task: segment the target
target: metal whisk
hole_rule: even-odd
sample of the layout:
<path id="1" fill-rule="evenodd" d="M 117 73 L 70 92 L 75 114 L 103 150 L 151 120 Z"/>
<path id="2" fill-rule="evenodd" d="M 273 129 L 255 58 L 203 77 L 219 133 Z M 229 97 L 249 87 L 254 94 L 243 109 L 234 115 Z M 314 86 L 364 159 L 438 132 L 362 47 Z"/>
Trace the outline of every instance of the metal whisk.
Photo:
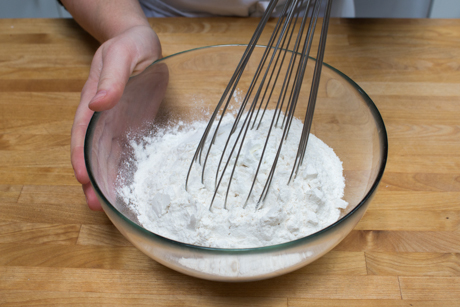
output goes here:
<path id="1" fill-rule="evenodd" d="M 314 33 L 322 5 L 325 4 L 326 10 L 324 15 L 308 104 L 302 131 L 294 164 L 287 184 L 295 178 L 304 158 L 311 126 L 319 84 L 331 8 L 332 0 L 286 0 L 281 13 L 252 80 L 237 113 L 231 130 L 220 158 L 215 177 L 215 191 L 209 209 L 211 210 L 216 195 L 225 173 L 231 170 L 225 197 L 224 208 L 226 208 L 227 199 L 239 156 L 249 129 L 258 129 L 263 118 L 276 84 L 282 84 L 266 140 L 244 207 L 246 206 L 253 190 L 267 146 L 272 128 L 280 124 L 280 116 L 285 109 L 281 125 L 283 132 L 272 166 L 256 206 L 258 208 L 267 195 L 273 178 L 278 160 L 283 145 L 283 141 L 287 138 L 298 100 L 312 45 Z M 268 20 L 278 3 L 278 0 L 271 0 L 240 61 L 212 115 L 196 150 L 186 178 L 186 190 L 193 165 L 197 162 L 202 166 L 201 180 L 203 184 L 205 170 L 209 154 L 218 134 L 218 130 L 242 75 Z M 236 131 L 241 120 L 243 120 L 242 128 L 238 132 L 235 141 L 231 145 L 230 138 Z M 206 142 L 217 118 L 217 125 L 212 136 L 211 142 Z M 231 159 L 235 154 L 234 163 L 231 168 Z M 257 120 L 260 115 L 259 123 L 256 127 Z"/>

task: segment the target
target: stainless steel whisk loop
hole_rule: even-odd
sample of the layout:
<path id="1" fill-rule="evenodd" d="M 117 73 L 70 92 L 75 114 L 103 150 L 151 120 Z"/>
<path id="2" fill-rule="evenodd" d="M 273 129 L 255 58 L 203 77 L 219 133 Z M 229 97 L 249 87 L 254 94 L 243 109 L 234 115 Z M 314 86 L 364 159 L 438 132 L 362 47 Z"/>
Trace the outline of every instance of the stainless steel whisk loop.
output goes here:
<path id="1" fill-rule="evenodd" d="M 281 124 L 283 132 L 274 160 L 262 191 L 256 205 L 257 210 L 267 195 L 272 181 L 283 144 L 283 140 L 287 138 L 302 86 L 317 23 L 322 5 L 325 4 L 325 9 L 307 108 L 295 161 L 287 184 L 296 177 L 305 155 L 313 117 L 319 85 L 331 8 L 332 0 L 286 0 L 274 29 L 243 100 L 238 110 L 231 130 L 220 158 L 215 175 L 215 191 L 209 209 L 211 210 L 218 190 L 227 171 L 231 171 L 225 196 L 224 209 L 226 204 L 239 156 L 249 129 L 258 129 L 263 118 L 277 83 L 281 88 L 276 104 L 274 115 L 271 120 L 267 136 L 256 171 L 244 205 L 246 206 L 253 191 L 273 126 L 278 126 L 281 114 L 284 113 Z M 269 18 L 278 4 L 278 0 L 271 0 L 268 6 L 212 115 L 199 143 L 189 168 L 185 184 L 186 190 L 193 165 L 197 162 L 202 165 L 201 180 L 203 184 L 206 165 L 212 147 L 215 142 L 222 119 L 227 111 L 231 100 L 246 67 Z M 242 119 L 243 123 L 234 141 L 231 145 L 230 138 L 236 131 Z M 212 136 L 209 135 L 214 124 L 216 125 Z M 260 124 L 255 125 L 258 119 Z M 212 140 L 207 143 L 208 137 Z M 230 165 L 233 157 L 234 163 Z"/>

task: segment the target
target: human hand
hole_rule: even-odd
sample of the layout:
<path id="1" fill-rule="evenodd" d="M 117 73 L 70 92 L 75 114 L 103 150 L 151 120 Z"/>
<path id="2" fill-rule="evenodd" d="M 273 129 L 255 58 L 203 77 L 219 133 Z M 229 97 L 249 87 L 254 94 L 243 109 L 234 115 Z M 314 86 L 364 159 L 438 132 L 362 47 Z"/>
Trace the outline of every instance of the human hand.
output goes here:
<path id="1" fill-rule="evenodd" d="M 73 123 L 71 135 L 71 160 L 76 178 L 82 185 L 88 206 L 93 210 L 103 210 L 91 185 L 86 168 L 84 158 L 84 140 L 87 128 L 92 115 L 96 111 L 110 110 L 120 100 L 129 77 L 140 73 L 155 60 L 161 57 L 161 47 L 157 34 L 148 26 L 134 26 L 103 43 L 95 53 L 91 66 L 89 76 L 82 90 L 80 101 Z"/>

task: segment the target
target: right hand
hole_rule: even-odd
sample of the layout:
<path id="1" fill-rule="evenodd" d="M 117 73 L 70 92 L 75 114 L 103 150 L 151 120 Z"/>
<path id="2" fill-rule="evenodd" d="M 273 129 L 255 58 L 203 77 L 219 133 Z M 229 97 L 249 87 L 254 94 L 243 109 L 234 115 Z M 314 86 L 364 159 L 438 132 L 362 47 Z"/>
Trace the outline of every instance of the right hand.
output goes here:
<path id="1" fill-rule="evenodd" d="M 96 111 L 103 111 L 112 108 L 120 100 L 129 77 L 140 73 L 155 60 L 161 58 L 161 46 L 157 34 L 148 26 L 134 26 L 103 43 L 95 53 L 88 78 L 82 90 L 80 102 L 76 112 L 71 135 L 71 160 L 76 179 L 82 184 L 88 206 L 93 210 L 103 210 L 90 183 L 84 160 L 84 141 L 87 128 L 92 115 Z"/>

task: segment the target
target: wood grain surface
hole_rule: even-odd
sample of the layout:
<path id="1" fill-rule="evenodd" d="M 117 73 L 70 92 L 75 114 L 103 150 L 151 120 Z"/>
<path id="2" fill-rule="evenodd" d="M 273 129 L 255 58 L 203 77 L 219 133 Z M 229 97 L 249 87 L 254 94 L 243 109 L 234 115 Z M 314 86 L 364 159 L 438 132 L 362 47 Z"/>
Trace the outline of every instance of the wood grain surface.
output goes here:
<path id="1" fill-rule="evenodd" d="M 136 249 L 118 232 L 103 213 L 88 210 L 80 185 L 76 182 L 70 162 L 70 131 L 80 92 L 88 73 L 92 56 L 99 45 L 72 20 L 2 19 L 0 23 L 0 306 L 72 305 L 233 306 L 399 306 L 460 306 L 460 20 L 437 20 L 333 19 L 330 26 L 325 61 L 354 79 L 372 98 L 381 112 L 389 134 L 389 160 L 380 188 L 369 209 L 354 231 L 331 252 L 317 261 L 291 274 L 264 281 L 240 284 L 219 283 L 195 279 L 173 271 L 151 260 Z M 203 18 L 193 19 L 170 18 L 149 20 L 162 41 L 164 55 L 206 45 L 237 43 L 247 43 L 259 20 L 244 18 Z"/>

